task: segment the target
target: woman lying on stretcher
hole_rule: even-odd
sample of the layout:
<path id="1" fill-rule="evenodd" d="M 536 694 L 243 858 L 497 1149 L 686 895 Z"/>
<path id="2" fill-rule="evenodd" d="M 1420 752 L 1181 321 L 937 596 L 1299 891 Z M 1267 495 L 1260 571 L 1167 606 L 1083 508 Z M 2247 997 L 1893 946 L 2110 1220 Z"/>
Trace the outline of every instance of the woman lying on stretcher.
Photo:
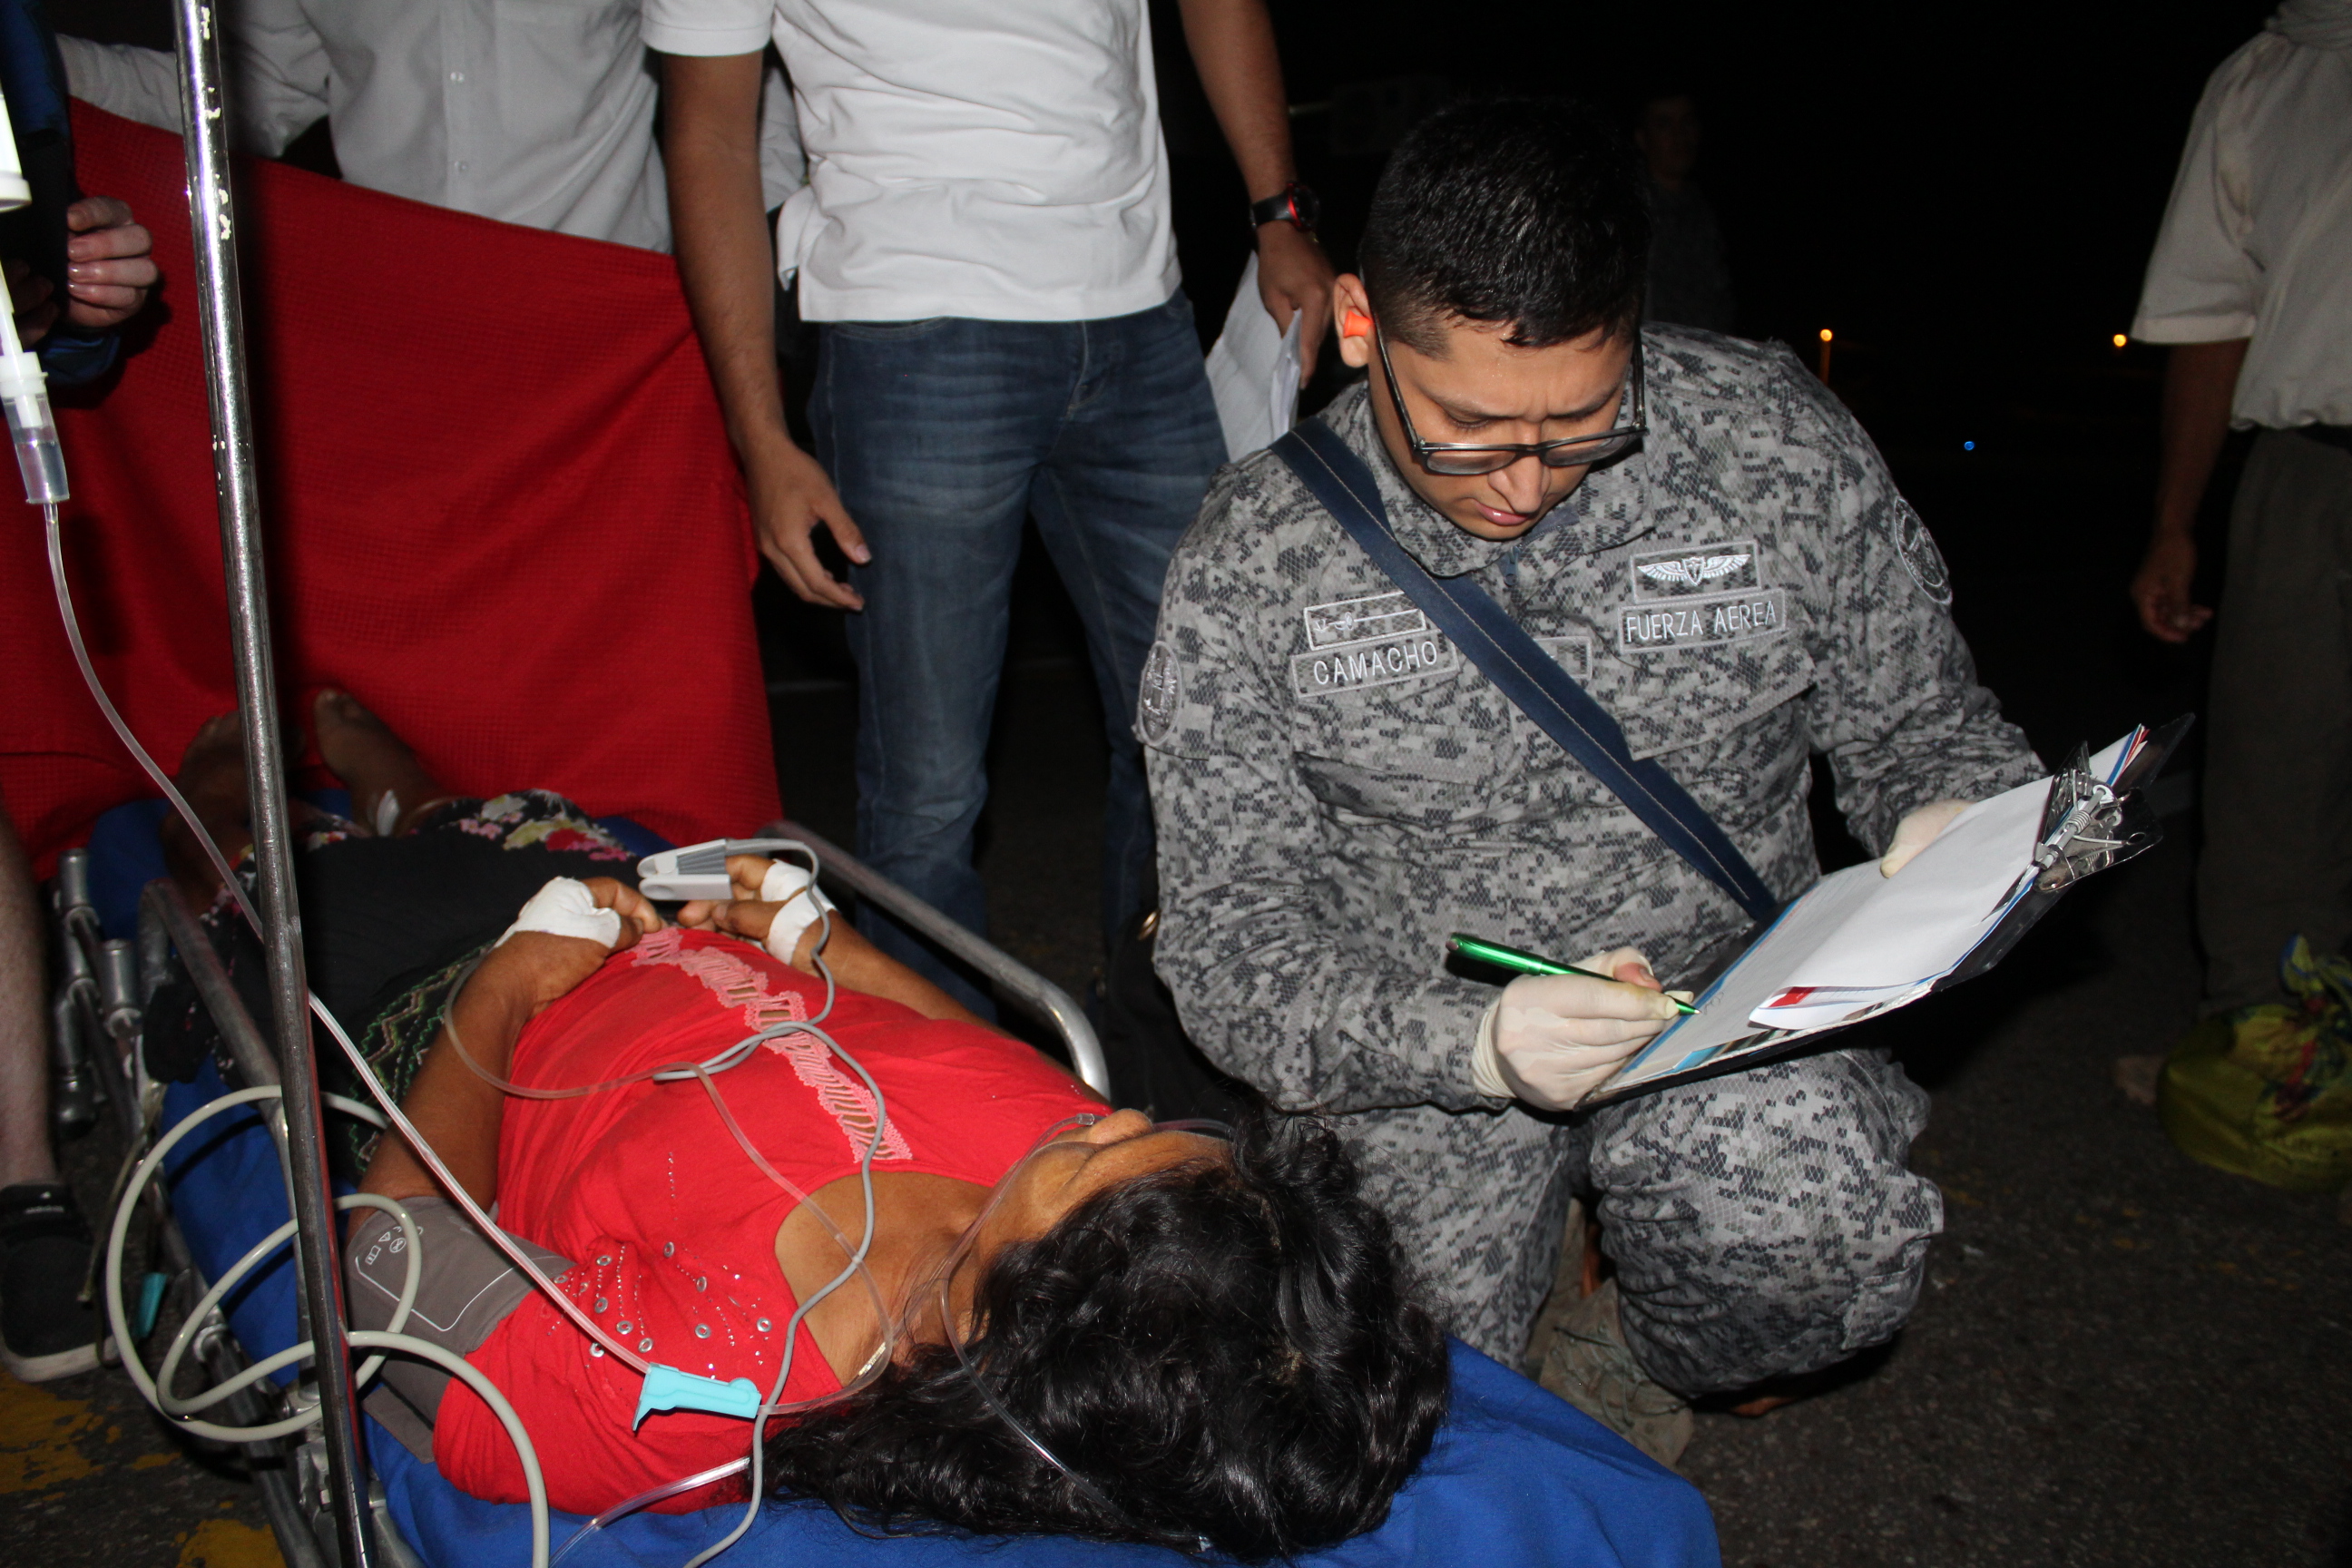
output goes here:
<path id="1" fill-rule="evenodd" d="M 1315 1121 L 1252 1115 L 1226 1140 L 1107 1108 L 1058 1066 L 982 1024 L 835 921 L 809 924 L 785 961 L 761 945 L 792 905 L 761 900 L 768 861 L 731 858 L 734 901 L 687 905 L 672 925 L 630 887 L 626 855 L 558 796 L 452 800 L 364 709 L 331 692 L 317 709 L 321 750 L 382 836 L 331 822 L 305 858 L 306 917 L 320 978 L 349 997 L 357 1038 L 389 1079 L 407 1079 L 403 1108 L 453 1174 L 615 1344 L 658 1366 L 773 1389 L 794 1310 L 835 1279 L 866 1226 L 859 1164 L 872 1149 L 871 1289 L 854 1278 L 806 1311 L 779 1403 L 824 1401 L 770 1425 L 762 1468 L 780 1492 L 819 1499 L 866 1523 L 1210 1543 L 1249 1559 L 1299 1551 L 1372 1529 L 1428 1447 L 1445 1404 L 1445 1351 L 1336 1138 Z M 749 1420 L 688 1410 L 639 1415 L 640 1375 L 566 1317 L 465 1220 L 403 1140 L 385 1136 L 362 1186 L 404 1202 L 422 1228 L 423 1289 L 407 1326 L 467 1355 L 512 1401 L 539 1450 L 553 1505 L 587 1514 L 746 1455 Z M 422 1363 L 395 1363 L 369 1408 L 464 1490 L 506 1501 L 526 1493 L 505 1431 L 469 1388 Z M 383 1326 L 409 1267 L 395 1223 L 362 1210 L 351 1237 L 348 1296 L 355 1326 Z M 842 1053 L 805 1032 L 778 1035 L 728 1070 L 555 1099 L 509 1093 L 594 1085 L 718 1058 L 752 1032 L 825 1008 L 812 957 L 828 926 L 824 959 L 838 986 L 823 1026 Z M 182 781 L 230 854 L 240 852 L 242 785 L 232 728 L 193 748 Z M 613 874 L 562 885 L 488 947 L 484 921 L 513 921 L 518 883 L 600 864 Z M 743 1496 L 740 1477 L 656 1505 L 680 1510 Z M 398 952 L 365 960 L 347 934 L 369 924 Z M 478 890 L 509 889 L 494 911 Z"/>

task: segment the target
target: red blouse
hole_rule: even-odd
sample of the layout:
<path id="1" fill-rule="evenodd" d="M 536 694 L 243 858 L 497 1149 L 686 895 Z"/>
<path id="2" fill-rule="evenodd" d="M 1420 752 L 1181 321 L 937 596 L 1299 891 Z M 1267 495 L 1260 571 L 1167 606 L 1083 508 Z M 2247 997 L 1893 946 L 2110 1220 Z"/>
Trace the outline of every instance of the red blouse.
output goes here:
<path id="1" fill-rule="evenodd" d="M 501 1124 L 499 1225 L 574 1260 L 560 1285 L 603 1327 L 651 1362 L 723 1381 L 747 1375 L 765 1393 L 775 1376 L 794 1300 L 773 1254 L 776 1233 L 797 1203 L 747 1159 L 698 1082 L 688 1079 L 552 1100 L 509 1098 Z M 823 985 L 735 938 L 671 930 L 640 942 L 530 1023 L 514 1053 L 513 1080 L 540 1088 L 590 1083 L 677 1062 L 706 1059 L 761 1027 L 812 1014 L 823 1002 Z M 968 1025 L 925 1020 L 900 1005 L 843 990 L 824 1027 L 880 1086 L 889 1115 L 874 1167 L 992 1184 L 1059 1120 L 1103 1107 L 1079 1082 L 1023 1045 Z M 748 1452 L 748 1422 L 690 1411 L 652 1415 L 632 1434 L 641 1379 L 534 1291 L 469 1357 L 513 1403 L 538 1451 L 553 1507 L 586 1515 Z M 874 1127 L 872 1098 L 860 1079 L 813 1037 L 788 1034 L 714 1079 L 745 1136 L 804 1194 L 855 1173 Z M 453 1381 L 437 1414 L 433 1451 L 441 1472 L 467 1492 L 504 1502 L 526 1498 L 522 1469 L 502 1426 L 465 1384 Z M 792 1402 L 832 1392 L 839 1383 L 803 1329 L 783 1397 Z M 708 1487 L 657 1505 L 677 1512 L 715 1500 Z"/>

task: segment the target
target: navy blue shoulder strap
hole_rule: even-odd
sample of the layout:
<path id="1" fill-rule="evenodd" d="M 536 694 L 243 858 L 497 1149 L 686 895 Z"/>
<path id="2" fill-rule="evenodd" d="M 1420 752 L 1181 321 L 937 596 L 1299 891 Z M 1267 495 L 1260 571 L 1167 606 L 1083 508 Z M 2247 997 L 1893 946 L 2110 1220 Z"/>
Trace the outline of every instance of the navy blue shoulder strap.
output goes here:
<path id="1" fill-rule="evenodd" d="M 1320 420 L 1307 420 L 1272 447 L 1371 559 L 1504 694 L 1619 798 L 1670 847 L 1729 895 L 1755 920 L 1769 920 L 1781 905 L 1727 836 L 1655 759 L 1633 760 L 1618 723 L 1486 593 L 1466 576 L 1440 580 L 1428 574 L 1392 536 L 1372 474 L 1335 432 Z"/>

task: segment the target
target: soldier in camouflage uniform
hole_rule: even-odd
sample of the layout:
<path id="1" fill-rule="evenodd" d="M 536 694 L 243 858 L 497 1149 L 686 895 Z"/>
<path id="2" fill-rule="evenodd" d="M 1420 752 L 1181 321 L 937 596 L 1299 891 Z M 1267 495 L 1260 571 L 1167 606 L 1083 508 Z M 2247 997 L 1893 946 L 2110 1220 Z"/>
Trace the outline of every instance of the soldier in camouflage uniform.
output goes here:
<path id="1" fill-rule="evenodd" d="M 1906 1166 L 1927 1100 L 1883 1053 L 1835 1049 L 1568 1115 L 1534 1110 L 1478 1069 L 1473 1049 L 1496 989 L 1446 973 L 1444 939 L 1457 929 L 1553 955 L 1631 943 L 1671 983 L 1735 951 L 1751 921 L 1518 710 L 1393 586 L 1277 456 L 1263 452 L 1222 471 L 1172 565 L 1138 716 L 1158 816 L 1163 904 L 1157 958 L 1189 1032 L 1213 1060 L 1286 1106 L 1339 1114 L 1424 1269 L 1452 1300 L 1456 1332 L 1489 1354 L 1516 1363 L 1552 1276 L 1571 1194 L 1592 1199 L 1617 1272 L 1616 1335 L 1649 1377 L 1685 1396 L 1822 1367 L 1893 1334 L 1910 1311 L 1942 1205 L 1935 1185 Z M 1658 757 L 1784 900 L 1819 875 L 1806 805 L 1811 752 L 1826 752 L 1855 836 L 1883 850 L 1915 807 L 1980 797 L 2040 775 L 2035 758 L 1974 677 L 1937 550 L 1853 417 L 1782 349 L 1658 325 L 1638 334 L 1646 384 L 1647 438 L 1622 461 L 1570 475 L 1548 506 L 1439 509 L 1423 492 L 1466 484 L 1415 471 L 1371 345 L 1341 347 L 1373 374 L 1321 415 L 1371 469 L 1398 541 L 1435 576 L 1471 575 L 1619 720 L 1635 757 Z M 1398 153 L 1398 166 L 1432 159 L 1559 108 L 1506 104 L 1447 111 Z M 1340 280 L 1359 332 L 1402 317 L 1374 277 Z M 1543 156 L 1555 125 L 1498 159 L 1505 180 Z M 1422 200 L 1392 165 L 1373 218 Z M 1412 416 L 1428 439 L 1465 439 L 1421 402 Z M 1630 326 L 1586 335 L 1601 347 L 1627 362 Z M 1532 440 L 1533 421 L 1496 438 Z"/>

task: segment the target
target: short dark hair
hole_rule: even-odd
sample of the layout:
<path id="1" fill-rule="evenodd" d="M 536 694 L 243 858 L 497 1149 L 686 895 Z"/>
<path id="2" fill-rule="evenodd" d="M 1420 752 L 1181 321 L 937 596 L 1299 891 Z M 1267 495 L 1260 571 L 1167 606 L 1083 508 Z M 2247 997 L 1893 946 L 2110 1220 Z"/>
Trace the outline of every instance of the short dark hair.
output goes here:
<path id="1" fill-rule="evenodd" d="M 1455 104 L 1422 121 L 1397 147 L 1376 188 L 1360 250 L 1361 271 L 1382 331 L 1426 353 L 1443 353 L 1442 325 L 1450 320 L 1509 325 L 1508 343 L 1524 347 L 1549 347 L 1603 328 L 1612 332 L 1632 328 L 1640 316 L 1651 228 L 1633 151 L 1622 132 L 1585 104 L 1563 99 L 1507 98 Z"/>
<path id="2" fill-rule="evenodd" d="M 1448 1399 L 1448 1358 L 1440 1329 L 1412 1287 L 1385 1217 L 1361 1195 L 1355 1164 L 1327 1123 L 1246 1108 L 1236 1124 L 1231 1161 L 1192 1162 L 1098 1192 L 1045 1236 L 1005 1248 L 979 1283 L 968 1356 L 998 1400 L 1116 1509 L 1113 1514 L 1037 1454 L 995 1414 L 948 1346 L 923 1346 L 856 1395 L 804 1414 L 770 1437 L 766 1458 L 780 1490 L 824 1500 L 855 1525 L 898 1532 L 940 1523 L 984 1534 L 1058 1532 L 1110 1540 L 1193 1541 L 1250 1562 L 1292 1554 L 1375 1529 L 1431 1444 Z"/>

